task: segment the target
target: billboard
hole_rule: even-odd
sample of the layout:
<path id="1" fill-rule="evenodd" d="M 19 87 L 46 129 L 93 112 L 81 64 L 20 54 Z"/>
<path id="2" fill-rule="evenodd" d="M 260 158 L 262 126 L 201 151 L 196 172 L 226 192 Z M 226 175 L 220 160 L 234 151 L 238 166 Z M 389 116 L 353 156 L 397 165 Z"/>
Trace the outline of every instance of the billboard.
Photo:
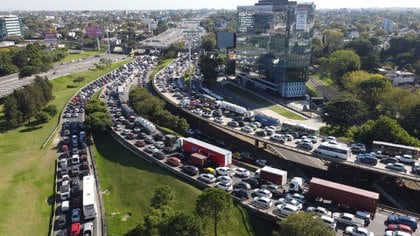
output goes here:
<path id="1" fill-rule="evenodd" d="M 224 48 L 235 48 L 236 46 L 236 34 L 232 32 L 217 32 L 217 46 L 219 49 Z"/>
<path id="2" fill-rule="evenodd" d="M 56 33 L 52 33 L 49 32 L 45 33 L 44 34 L 44 42 L 49 43 L 56 43 L 57 39 Z"/>
<path id="3" fill-rule="evenodd" d="M 296 30 L 305 30 L 307 27 L 307 19 L 308 14 L 307 10 L 297 10 L 296 15 Z"/>
<path id="4" fill-rule="evenodd" d="M 86 29 L 86 33 L 88 36 L 92 36 L 96 37 L 97 36 L 101 36 L 103 32 L 103 31 L 102 27 L 96 26 L 92 27 L 87 27 Z"/>

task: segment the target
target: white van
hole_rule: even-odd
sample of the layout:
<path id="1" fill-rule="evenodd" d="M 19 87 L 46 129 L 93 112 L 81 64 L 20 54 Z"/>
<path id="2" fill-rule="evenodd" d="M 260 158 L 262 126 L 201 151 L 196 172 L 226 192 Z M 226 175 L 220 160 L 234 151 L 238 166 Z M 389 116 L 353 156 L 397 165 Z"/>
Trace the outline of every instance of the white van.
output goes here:
<path id="1" fill-rule="evenodd" d="M 61 203 L 61 212 L 65 212 L 69 211 L 70 207 L 70 204 L 68 200 L 64 201 Z"/>
<path id="2" fill-rule="evenodd" d="M 71 161 L 73 166 L 74 165 L 80 164 L 80 160 L 79 155 L 75 154 L 74 156 L 73 154 Z"/>

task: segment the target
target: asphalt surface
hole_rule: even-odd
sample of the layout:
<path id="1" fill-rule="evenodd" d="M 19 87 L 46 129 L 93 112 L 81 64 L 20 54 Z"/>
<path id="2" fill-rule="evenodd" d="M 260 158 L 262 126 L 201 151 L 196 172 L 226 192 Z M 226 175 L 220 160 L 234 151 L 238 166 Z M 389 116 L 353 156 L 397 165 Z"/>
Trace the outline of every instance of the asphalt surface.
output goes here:
<path id="1" fill-rule="evenodd" d="M 108 59 L 108 54 L 101 54 L 99 58 L 94 56 L 83 59 L 68 62 L 55 65 L 54 68 L 45 73 L 39 74 L 38 75 L 43 77 L 46 76 L 51 80 L 59 77 L 88 70 L 94 67 L 95 64 L 99 64 L 99 59 L 104 58 Z M 0 97 L 2 97 L 13 92 L 13 90 L 21 87 L 25 85 L 30 83 L 36 76 L 31 76 L 19 79 L 18 74 L 8 75 L 9 76 L 0 77 Z M 113 54 L 112 53 L 111 58 L 113 62 L 121 60 L 127 58 L 127 55 Z"/>

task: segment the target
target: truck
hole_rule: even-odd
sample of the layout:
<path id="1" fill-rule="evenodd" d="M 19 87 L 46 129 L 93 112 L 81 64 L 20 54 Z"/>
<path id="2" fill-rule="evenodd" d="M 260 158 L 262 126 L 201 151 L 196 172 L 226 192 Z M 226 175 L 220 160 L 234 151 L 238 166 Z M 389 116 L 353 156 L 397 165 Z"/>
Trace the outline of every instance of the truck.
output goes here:
<path id="1" fill-rule="evenodd" d="M 151 133 L 150 134 L 155 132 L 156 130 L 156 128 L 154 124 L 148 120 L 144 118 L 140 117 L 137 117 L 135 120 L 135 122 L 141 126 L 146 129 L 147 133 Z"/>
<path id="2" fill-rule="evenodd" d="M 314 177 L 310 180 L 309 185 L 308 196 L 312 198 L 321 198 L 325 200 L 330 200 L 334 202 L 343 206 L 352 208 L 359 211 L 365 211 L 370 213 L 373 215 L 375 214 L 379 198 L 379 193 L 374 192 L 338 183 Z"/>
<path id="3" fill-rule="evenodd" d="M 287 171 L 282 170 L 275 168 L 267 166 L 264 166 L 264 167 L 260 169 L 260 179 L 264 180 L 269 181 L 277 185 L 282 186 L 286 184 L 287 178 Z"/>
<path id="4" fill-rule="evenodd" d="M 289 185 L 289 191 L 294 192 L 301 192 L 303 189 L 303 178 L 301 177 L 293 177 L 290 182 Z"/>
<path id="5" fill-rule="evenodd" d="M 209 161 L 219 166 L 227 166 L 232 164 L 232 152 L 230 151 L 216 146 L 202 141 L 194 138 L 189 137 L 187 138 L 180 138 L 178 141 L 178 145 L 180 146 L 181 150 L 185 152 L 190 154 L 194 153 L 198 153 L 208 157 L 208 161 Z"/>
<path id="6" fill-rule="evenodd" d="M 198 153 L 192 153 L 187 160 L 188 164 L 193 165 L 199 168 L 203 168 L 205 165 L 207 161 L 208 157 Z"/>
<path id="7" fill-rule="evenodd" d="M 217 105 L 221 108 L 225 109 L 238 114 L 241 115 L 245 116 L 245 118 L 250 118 L 254 115 L 253 111 L 249 111 L 249 110 L 241 106 L 231 103 L 224 101 L 217 101 Z"/>
<path id="8" fill-rule="evenodd" d="M 276 126 L 280 125 L 280 123 L 279 119 L 267 116 L 261 114 L 257 114 L 254 119 L 259 122 L 264 126 Z"/>

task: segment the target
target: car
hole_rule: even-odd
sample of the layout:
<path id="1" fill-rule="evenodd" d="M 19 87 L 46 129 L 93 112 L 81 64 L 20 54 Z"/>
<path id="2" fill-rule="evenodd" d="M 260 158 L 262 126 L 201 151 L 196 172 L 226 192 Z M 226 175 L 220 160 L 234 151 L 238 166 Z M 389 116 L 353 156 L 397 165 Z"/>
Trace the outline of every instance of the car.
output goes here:
<path id="1" fill-rule="evenodd" d="M 217 175 L 224 176 L 228 176 L 232 175 L 232 172 L 230 168 L 228 167 L 217 167 L 215 170 Z"/>
<path id="2" fill-rule="evenodd" d="M 81 206 L 82 201 L 81 200 L 81 196 L 73 196 L 71 199 L 71 207 L 74 208 L 80 208 Z"/>
<path id="3" fill-rule="evenodd" d="M 209 183 L 214 183 L 216 181 L 216 177 L 212 174 L 208 173 L 202 173 L 204 174 L 200 174 L 198 179 L 204 182 Z"/>
<path id="4" fill-rule="evenodd" d="M 94 227 L 93 222 L 88 222 L 84 224 L 83 227 L 83 236 L 89 236 L 93 235 L 93 229 Z"/>
<path id="5" fill-rule="evenodd" d="M 399 172 L 403 172 L 405 173 L 408 171 L 405 168 L 404 164 L 400 163 L 389 163 L 387 164 L 386 164 L 385 168 L 388 169 Z"/>
<path id="6" fill-rule="evenodd" d="M 250 176 L 250 172 L 247 169 L 239 167 L 238 168 L 234 168 L 234 174 L 239 177 L 245 177 L 245 178 Z"/>
<path id="7" fill-rule="evenodd" d="M 320 206 L 316 207 L 311 206 L 307 208 L 306 211 L 312 212 L 318 215 L 325 215 L 329 217 L 330 217 L 332 216 L 332 212 L 323 207 L 318 207 Z"/>
<path id="8" fill-rule="evenodd" d="M 378 160 L 374 155 L 366 154 L 358 154 L 357 157 L 356 156 L 358 162 L 365 164 L 371 165 L 373 166 L 377 165 L 378 161 Z"/>
<path id="9" fill-rule="evenodd" d="M 198 174 L 199 173 L 199 169 L 196 167 L 192 165 L 185 165 L 180 169 L 186 173 L 192 176 L 194 176 Z"/>
<path id="10" fill-rule="evenodd" d="M 290 204 L 296 206 L 300 211 L 303 207 L 303 204 L 296 200 L 297 199 L 289 198 L 281 198 L 277 201 L 276 205 L 285 204 Z"/>
<path id="11" fill-rule="evenodd" d="M 270 198 L 264 197 L 254 197 L 252 201 L 252 204 L 258 207 L 264 208 L 268 208 L 272 206 L 273 204 L 272 200 Z"/>
<path id="12" fill-rule="evenodd" d="M 151 155 L 154 157 L 159 160 L 163 160 L 165 158 L 165 154 L 163 152 L 159 151 L 155 152 Z"/>
<path id="13" fill-rule="evenodd" d="M 290 204 L 284 203 L 286 204 L 281 204 L 277 205 L 275 211 L 274 209 L 274 213 L 278 215 L 287 216 L 298 212 L 299 210 L 297 206 Z"/>
<path id="14" fill-rule="evenodd" d="M 357 154 L 366 152 L 366 146 L 362 143 L 355 143 L 351 144 L 350 148 L 353 153 Z"/>
<path id="15" fill-rule="evenodd" d="M 269 166 L 271 166 L 271 163 L 268 161 L 264 159 L 258 159 L 254 162 L 260 167 Z"/>
<path id="16" fill-rule="evenodd" d="M 147 136 L 144 138 L 144 142 L 147 144 L 154 144 L 155 142 L 153 138 L 149 136 Z"/>
<path id="17" fill-rule="evenodd" d="M 71 231 L 70 235 L 73 236 L 79 236 L 80 234 L 81 228 L 81 224 L 78 222 L 76 222 L 72 224 L 71 227 Z"/>
<path id="18" fill-rule="evenodd" d="M 219 188 L 223 189 L 229 192 L 231 192 L 233 189 L 232 183 L 230 182 L 221 181 L 216 183 L 216 187 Z"/>
<path id="19" fill-rule="evenodd" d="M 67 219 L 65 214 L 61 214 L 58 219 L 58 225 L 62 228 L 66 228 L 67 223 Z"/>
<path id="20" fill-rule="evenodd" d="M 411 171 L 413 174 L 420 175 L 420 164 L 418 163 L 414 163 L 412 166 L 412 171 Z"/>
<path id="21" fill-rule="evenodd" d="M 306 202 L 306 199 L 304 195 L 298 193 L 294 193 L 290 195 L 289 193 L 286 197 L 290 197 L 294 199 L 295 199 L 303 204 Z"/>
<path id="22" fill-rule="evenodd" d="M 308 142 L 299 142 L 297 146 L 297 148 L 298 148 L 310 151 L 313 149 L 313 144 Z"/>
<path id="23" fill-rule="evenodd" d="M 251 197 L 251 192 L 248 190 L 243 188 L 239 188 L 235 189 L 235 187 L 232 192 L 232 194 L 236 197 L 240 198 L 241 199 L 250 199 Z"/>
<path id="24" fill-rule="evenodd" d="M 228 176 L 220 176 L 216 178 L 216 181 L 219 182 L 223 182 L 232 183 L 232 179 Z"/>
<path id="25" fill-rule="evenodd" d="M 251 185 L 248 183 L 244 182 L 240 182 L 236 184 L 232 187 L 235 189 L 242 189 L 249 190 L 251 189 Z"/>
<path id="26" fill-rule="evenodd" d="M 209 173 L 213 175 L 216 175 L 216 172 L 214 168 L 210 167 L 207 167 L 202 170 L 206 173 Z"/>
<path id="27" fill-rule="evenodd" d="M 386 230 L 395 231 L 404 231 L 409 233 L 412 234 L 412 230 L 410 226 L 402 224 L 388 224 Z"/>
<path id="28" fill-rule="evenodd" d="M 254 190 L 253 189 L 252 193 L 254 196 L 263 197 L 271 198 L 272 197 L 272 193 L 268 190 L 266 189 L 262 189 L 258 188 Z"/>
<path id="29" fill-rule="evenodd" d="M 239 123 L 236 121 L 231 121 L 227 123 L 228 126 L 233 127 L 239 127 Z"/>
<path id="30" fill-rule="evenodd" d="M 158 151 L 160 151 L 153 145 L 147 147 L 146 146 L 145 151 L 152 154 Z"/>
<path id="31" fill-rule="evenodd" d="M 394 157 L 390 157 L 386 156 L 382 158 L 381 157 L 380 162 L 385 164 L 392 163 L 396 163 L 399 161 Z"/>
<path id="32" fill-rule="evenodd" d="M 252 129 L 252 128 L 248 126 L 245 126 L 241 128 L 242 131 L 246 133 L 250 133 L 254 131 L 254 129 Z"/>
<path id="33" fill-rule="evenodd" d="M 321 217 L 320 217 L 322 221 L 323 221 L 326 226 L 333 230 L 337 229 L 336 228 L 336 220 L 329 216 L 325 215 L 321 215 Z"/>
<path id="34" fill-rule="evenodd" d="M 219 117 L 217 117 L 213 120 L 217 123 L 222 124 L 223 122 L 223 118 Z"/>
<path id="35" fill-rule="evenodd" d="M 353 214 L 349 213 L 342 213 L 336 212 L 334 213 L 333 214 L 333 218 L 338 222 L 345 225 L 352 226 L 362 226 L 363 223 L 359 222 L 355 217 Z"/>
<path id="36" fill-rule="evenodd" d="M 143 147 L 147 144 L 142 140 L 137 140 L 135 143 L 136 146 L 139 147 Z"/>
<path id="37" fill-rule="evenodd" d="M 80 222 L 81 213 L 81 209 L 80 208 L 76 208 L 72 210 L 71 220 L 73 223 L 78 222 Z"/>
<path id="38" fill-rule="evenodd" d="M 80 185 L 74 185 L 73 187 L 72 185 L 71 191 L 71 195 L 74 196 L 79 196 L 81 192 L 81 188 Z"/>
<path id="39" fill-rule="evenodd" d="M 412 236 L 412 234 L 404 231 L 396 230 L 397 231 L 390 230 L 386 230 L 385 232 L 385 236 Z"/>
<path id="40" fill-rule="evenodd" d="M 162 141 L 157 141 L 154 143 L 154 147 L 155 146 L 159 149 L 163 149 L 165 146 L 164 142 Z"/>
<path id="41" fill-rule="evenodd" d="M 322 138 L 322 140 L 320 141 L 325 142 L 336 142 L 336 138 L 333 136 L 329 136 Z"/>
<path id="42" fill-rule="evenodd" d="M 404 164 L 407 165 L 411 165 L 415 163 L 415 161 L 411 155 L 405 154 L 401 156 L 396 156 L 396 158 L 399 162 Z"/>
<path id="43" fill-rule="evenodd" d="M 167 163 L 172 166 L 175 167 L 180 165 L 181 164 L 181 160 L 179 158 L 172 156 L 173 157 L 169 157 L 167 160 Z"/>
<path id="44" fill-rule="evenodd" d="M 369 229 L 361 227 L 353 226 L 347 226 L 345 229 L 344 233 L 347 235 L 352 236 L 374 236 L 374 233 L 367 230 Z"/>
<path id="45" fill-rule="evenodd" d="M 384 221 L 384 224 L 387 226 L 391 224 L 403 224 L 411 227 L 412 231 L 415 232 L 417 228 L 417 224 L 416 219 L 406 216 L 401 216 L 393 214 L 387 217 L 387 220 Z"/>
<path id="46" fill-rule="evenodd" d="M 284 135 L 278 134 L 272 134 L 274 135 L 270 136 L 270 139 L 275 141 L 277 142 L 284 143 L 286 138 Z"/>
<path id="47" fill-rule="evenodd" d="M 278 193 L 282 190 L 281 186 L 274 184 L 270 183 L 272 184 L 263 184 L 262 183 L 261 188 L 266 189 L 273 193 Z"/>
<path id="48" fill-rule="evenodd" d="M 247 183 L 251 185 L 251 188 L 255 188 L 259 186 L 260 184 L 259 180 L 256 178 L 246 178 L 241 181 Z"/>

